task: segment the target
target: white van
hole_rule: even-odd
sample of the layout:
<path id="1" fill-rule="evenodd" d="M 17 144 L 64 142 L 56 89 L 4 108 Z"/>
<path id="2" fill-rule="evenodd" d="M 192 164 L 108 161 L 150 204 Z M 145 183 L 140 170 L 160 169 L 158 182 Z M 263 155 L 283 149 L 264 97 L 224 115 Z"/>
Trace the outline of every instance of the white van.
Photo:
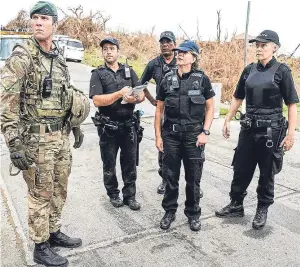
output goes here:
<path id="1" fill-rule="evenodd" d="M 83 60 L 84 56 L 84 48 L 82 42 L 79 40 L 70 38 L 70 37 L 65 36 L 61 36 L 57 35 L 55 39 L 57 39 L 58 43 L 58 45 L 63 52 L 64 57 L 68 60 L 74 60 L 80 62 Z"/>
<path id="2" fill-rule="evenodd" d="M 29 35 L 20 35 L 16 34 L 10 35 L 1 34 L 0 37 L 0 68 L 4 66 L 5 62 L 6 59 L 11 55 L 13 47 L 17 44 L 22 44 L 31 36 Z"/>

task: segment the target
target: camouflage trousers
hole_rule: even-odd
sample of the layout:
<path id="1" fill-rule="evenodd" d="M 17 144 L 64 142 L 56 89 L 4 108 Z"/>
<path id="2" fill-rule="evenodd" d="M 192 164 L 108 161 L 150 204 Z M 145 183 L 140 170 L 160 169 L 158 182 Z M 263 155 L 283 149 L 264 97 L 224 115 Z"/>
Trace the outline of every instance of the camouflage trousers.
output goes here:
<path id="1" fill-rule="evenodd" d="M 29 155 L 35 164 L 31 165 L 30 169 L 23 171 L 23 175 L 28 187 L 28 192 L 27 196 L 28 200 L 28 215 L 29 237 L 36 243 L 46 242 L 49 239 L 50 233 L 58 231 L 61 226 L 60 222 L 61 214 L 67 195 L 67 189 L 68 179 L 71 169 L 72 157 L 70 149 L 69 139 L 67 134 L 57 131 L 59 132 L 47 133 L 45 135 L 45 142 L 43 146 L 44 153 L 44 162 L 40 163 L 38 160 L 39 149 L 41 152 L 41 143 L 39 143 L 39 134 L 29 134 L 24 140 L 24 144 L 26 147 Z"/>

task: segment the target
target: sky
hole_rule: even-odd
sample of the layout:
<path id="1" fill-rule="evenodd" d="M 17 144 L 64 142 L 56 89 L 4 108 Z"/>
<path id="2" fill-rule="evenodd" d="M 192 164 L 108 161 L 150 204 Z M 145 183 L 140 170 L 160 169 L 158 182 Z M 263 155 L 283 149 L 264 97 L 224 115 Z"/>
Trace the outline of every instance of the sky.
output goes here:
<path id="1" fill-rule="evenodd" d="M 86 0 L 74 0 L 70 1 L 62 0 L 51 0 L 54 4 L 64 10 L 70 7 L 76 7 L 81 4 L 86 14 L 92 11 L 101 10 L 105 16 L 110 14 L 111 18 L 107 24 L 108 28 L 113 30 L 120 29 L 131 32 L 138 31 L 146 32 L 150 33 L 152 28 L 155 26 L 154 34 L 158 36 L 163 30 L 172 30 L 177 36 L 181 37 L 184 35 L 180 27 L 184 29 L 188 36 L 193 39 L 197 39 L 197 19 L 199 27 L 199 34 L 202 40 L 215 40 L 216 36 L 217 14 L 217 10 L 221 10 L 221 27 L 223 32 L 222 37 L 227 30 L 230 38 L 233 32 L 239 34 L 245 32 L 246 17 L 248 0 L 188 0 L 184 1 L 172 0 L 152 0 L 148 1 L 140 0 L 112 0 L 108 1 Z M 291 53 L 300 42 L 300 32 L 299 28 L 300 24 L 299 13 L 300 1 L 296 0 L 287 0 L 283 1 L 275 0 L 252 0 L 250 6 L 249 35 L 255 36 L 265 29 L 275 30 L 279 34 L 281 45 L 281 51 L 285 53 Z M 0 24 L 4 25 L 16 16 L 17 12 L 21 9 L 29 10 L 35 4 L 36 0 L 16 0 L 5 2 L 5 7 L 2 6 L 0 12 Z M 300 56 L 300 47 L 295 55 Z"/>

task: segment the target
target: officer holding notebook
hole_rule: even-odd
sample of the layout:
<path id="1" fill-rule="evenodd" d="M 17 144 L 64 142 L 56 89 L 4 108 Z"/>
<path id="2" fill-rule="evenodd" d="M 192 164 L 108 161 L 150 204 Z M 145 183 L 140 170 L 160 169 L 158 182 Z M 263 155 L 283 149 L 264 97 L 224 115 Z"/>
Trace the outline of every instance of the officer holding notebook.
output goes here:
<path id="1" fill-rule="evenodd" d="M 126 64 L 122 64 L 118 62 L 120 45 L 117 39 L 109 37 L 102 40 L 100 44 L 105 64 L 93 70 L 90 81 L 90 91 L 89 96 L 93 101 L 95 106 L 98 107 L 98 111 L 93 119 L 98 131 L 101 156 L 103 163 L 103 174 L 104 184 L 111 203 L 115 207 L 120 207 L 127 204 L 131 210 L 140 210 L 140 204 L 135 200 L 136 190 L 136 183 L 137 173 L 136 169 L 138 144 L 139 140 L 138 136 L 140 129 L 138 119 L 138 115 L 134 112 L 135 104 L 142 102 L 144 99 L 144 93 L 133 94 L 131 88 L 139 85 L 138 78 L 133 69 Z M 117 153 L 120 148 L 120 162 L 124 186 L 122 190 L 123 200 L 119 197 L 118 181 L 116 175 L 116 163 Z"/>

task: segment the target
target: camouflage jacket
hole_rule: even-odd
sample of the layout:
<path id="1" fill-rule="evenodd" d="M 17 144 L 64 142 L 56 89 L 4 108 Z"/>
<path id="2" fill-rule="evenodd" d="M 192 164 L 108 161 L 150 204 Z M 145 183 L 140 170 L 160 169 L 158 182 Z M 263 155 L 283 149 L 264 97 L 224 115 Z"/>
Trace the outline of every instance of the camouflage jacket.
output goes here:
<path id="1" fill-rule="evenodd" d="M 26 125 L 44 123 L 50 123 L 63 120 L 67 116 L 71 106 L 71 99 L 72 95 L 69 82 L 69 74 L 65 60 L 61 54 L 51 59 L 48 54 L 44 53 L 35 39 L 32 37 L 22 46 L 16 46 L 11 55 L 6 62 L 0 73 L 1 79 L 0 83 L 1 103 L 1 130 L 7 142 L 17 137 Z M 52 88 L 50 97 L 42 98 L 43 82 L 45 77 L 49 76 L 50 70 L 51 60 L 53 60 L 52 75 Z"/>

